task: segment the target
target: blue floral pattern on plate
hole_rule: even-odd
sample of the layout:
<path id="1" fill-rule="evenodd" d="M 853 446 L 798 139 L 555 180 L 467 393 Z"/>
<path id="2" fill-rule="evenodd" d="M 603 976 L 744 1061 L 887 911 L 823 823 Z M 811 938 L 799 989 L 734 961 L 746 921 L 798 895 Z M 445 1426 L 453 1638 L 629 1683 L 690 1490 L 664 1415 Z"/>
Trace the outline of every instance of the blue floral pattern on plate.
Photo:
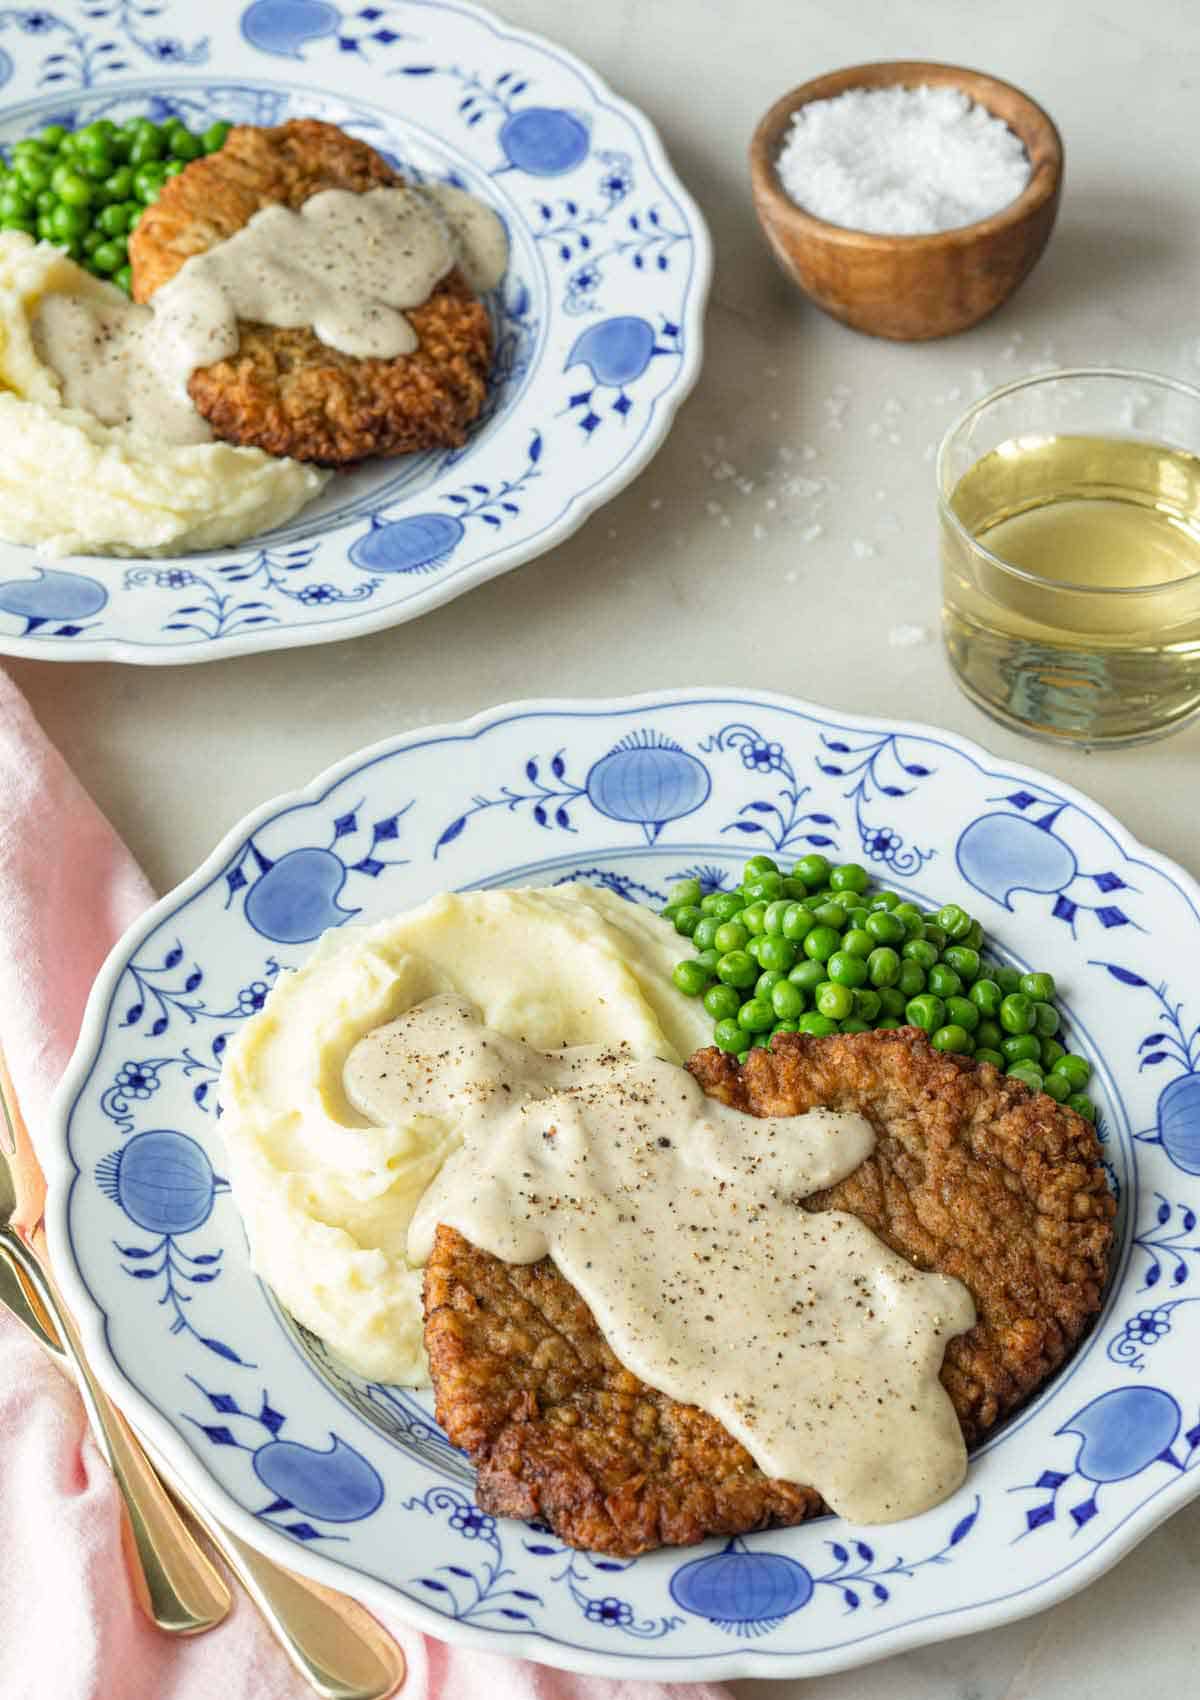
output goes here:
<path id="1" fill-rule="evenodd" d="M 55 0 L 47 7 L 0 8 L 0 149 L 51 121 L 77 126 L 100 117 L 176 116 L 201 129 L 217 118 L 267 125 L 305 114 L 330 119 L 375 145 L 416 181 L 451 181 L 495 205 L 510 232 L 509 270 L 489 299 L 496 348 L 488 398 L 464 448 L 371 464 L 337 477 L 312 507 L 280 529 L 235 549 L 135 564 L 85 557 L 47 563 L 28 550 L 0 542 L 0 652 L 52 659 L 176 663 L 347 637 L 412 618 L 557 544 L 637 473 L 656 450 L 698 372 L 710 257 L 707 230 L 644 119 L 569 55 L 451 0 L 335 5 L 325 0 L 225 0 L 198 15 L 184 0 Z"/>
<path id="2" fill-rule="evenodd" d="M 810 1674 L 1041 1609 L 1101 1570 L 1200 1488 L 1193 1298 L 1200 1297 L 1199 1014 L 1189 991 L 1200 933 L 1200 889 L 1082 796 L 927 727 L 859 721 L 781 699 L 702 690 L 613 703 L 514 705 L 464 725 L 410 735 L 349 762 L 242 823 L 197 874 L 133 929 L 100 978 L 59 1103 L 63 1158 L 51 1192 L 54 1247 L 98 1365 L 163 1452 L 224 1519 L 280 1557 L 451 1637 L 580 1669 L 659 1677 Z M 1055 972 L 1073 1047 L 1092 1057 L 1105 1161 L 1120 1203 L 1114 1274 L 1094 1331 L 1059 1377 L 976 1452 L 965 1486 L 945 1504 L 902 1525 L 863 1531 L 832 1521 L 623 1562 L 567 1551 L 545 1528 L 492 1518 L 473 1507 L 470 1466 L 437 1428 L 428 1394 L 363 1382 L 285 1314 L 254 1277 L 225 1173 L 215 1089 L 223 1053 L 238 1024 L 262 1006 L 273 980 L 302 962 L 320 928 L 371 922 L 445 888 L 588 882 L 652 904 L 681 876 L 726 889 L 750 849 L 856 857 L 924 906 L 955 900 L 978 914 L 1005 960 Z"/>

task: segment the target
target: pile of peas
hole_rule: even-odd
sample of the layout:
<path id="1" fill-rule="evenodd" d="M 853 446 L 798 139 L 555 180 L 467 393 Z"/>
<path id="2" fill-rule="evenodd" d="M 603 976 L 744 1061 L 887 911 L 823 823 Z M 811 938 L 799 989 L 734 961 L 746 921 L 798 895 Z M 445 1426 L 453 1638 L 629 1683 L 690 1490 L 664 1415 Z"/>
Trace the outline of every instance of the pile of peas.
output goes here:
<path id="1" fill-rule="evenodd" d="M 909 1025 L 923 1029 L 936 1049 L 975 1057 L 1095 1121 L 1095 1108 L 1085 1091 L 1092 1071 L 1086 1058 L 1068 1051 L 1057 1037 L 1061 1024 L 1053 976 L 1046 972 L 1026 973 L 984 958 L 982 926 L 954 903 L 928 914 L 890 890 L 872 889 L 868 872 L 858 864 L 831 865 L 821 854 L 803 856 L 786 875 L 771 858 L 759 854 L 748 861 L 738 890 L 703 894 L 699 881 L 687 880 L 674 887 L 663 913 L 695 947 L 696 955 L 675 965 L 674 984 L 686 996 L 701 998 L 714 1023 L 714 1044 L 744 1060 L 753 1046 L 767 1046 L 775 1032 L 821 1035 Z"/>
<path id="2" fill-rule="evenodd" d="M 0 166 L 0 229 L 22 231 L 60 247 L 94 274 L 111 279 L 128 293 L 132 285 L 127 256 L 128 236 L 147 205 L 155 201 L 167 177 L 180 173 L 190 161 L 221 148 L 231 126 L 218 122 L 198 136 L 175 117 L 160 125 L 139 117 L 119 126 L 102 118 L 73 133 L 57 123 L 14 145 L 6 167 Z"/>

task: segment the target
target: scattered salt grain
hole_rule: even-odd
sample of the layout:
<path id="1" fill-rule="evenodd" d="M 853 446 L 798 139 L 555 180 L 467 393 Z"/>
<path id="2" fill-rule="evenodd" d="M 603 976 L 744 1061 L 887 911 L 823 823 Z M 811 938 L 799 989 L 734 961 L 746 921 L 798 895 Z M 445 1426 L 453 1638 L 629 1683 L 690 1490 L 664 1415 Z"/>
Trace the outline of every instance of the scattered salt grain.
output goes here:
<path id="1" fill-rule="evenodd" d="M 760 523 L 755 523 L 753 527 L 753 536 L 756 541 L 760 541 L 765 540 L 768 535 L 767 529 Z"/>
<path id="2" fill-rule="evenodd" d="M 856 558 L 863 559 L 873 557 L 876 553 L 875 546 L 865 539 L 855 538 L 851 544 L 852 551 Z"/>
<path id="3" fill-rule="evenodd" d="M 891 629 L 888 635 L 889 646 L 897 648 L 906 648 L 919 646 L 929 642 L 931 634 L 927 627 L 910 624 L 903 624 Z"/>
<path id="4" fill-rule="evenodd" d="M 649 505 L 650 511 L 657 511 L 661 509 L 662 505 L 662 498 L 656 497 L 651 499 Z"/>
<path id="5" fill-rule="evenodd" d="M 859 230 L 898 234 L 925 234 L 975 223 L 1014 201 L 1029 181 L 1031 165 L 1020 139 L 1002 122 L 955 88 L 923 86 L 849 90 L 832 99 L 809 102 L 793 115 L 791 129 L 776 164 L 784 190 L 799 206 L 828 222 Z"/>
<path id="6" fill-rule="evenodd" d="M 823 534 L 823 526 L 819 523 L 813 523 L 806 527 L 801 534 L 803 542 L 813 542 Z"/>

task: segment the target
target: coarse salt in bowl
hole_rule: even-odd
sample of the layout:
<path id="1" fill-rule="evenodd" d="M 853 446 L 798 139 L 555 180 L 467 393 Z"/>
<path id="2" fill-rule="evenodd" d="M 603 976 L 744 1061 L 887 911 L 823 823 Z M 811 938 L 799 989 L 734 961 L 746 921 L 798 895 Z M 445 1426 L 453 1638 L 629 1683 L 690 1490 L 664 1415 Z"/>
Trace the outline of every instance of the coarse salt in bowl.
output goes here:
<path id="1" fill-rule="evenodd" d="M 997 309 L 1027 276 L 1046 245 L 1057 211 L 1063 164 L 1062 142 L 1051 119 L 1032 99 L 1011 85 L 970 69 L 927 62 L 898 61 L 850 67 L 812 80 L 780 98 L 762 119 L 751 143 L 751 169 L 755 207 L 769 242 L 784 270 L 821 309 L 859 330 L 897 340 L 925 340 L 966 329 Z"/>

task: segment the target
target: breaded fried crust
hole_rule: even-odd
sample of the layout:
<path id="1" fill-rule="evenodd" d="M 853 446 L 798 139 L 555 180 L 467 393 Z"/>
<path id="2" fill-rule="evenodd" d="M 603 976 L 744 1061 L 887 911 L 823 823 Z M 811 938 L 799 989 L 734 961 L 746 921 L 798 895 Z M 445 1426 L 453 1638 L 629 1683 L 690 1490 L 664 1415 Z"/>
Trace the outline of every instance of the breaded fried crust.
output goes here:
<path id="1" fill-rule="evenodd" d="M 971 1444 L 1064 1361 L 1098 1307 L 1106 1274 L 1115 1204 L 1105 1180 L 1094 1130 L 1084 1119 L 987 1065 L 935 1052 L 917 1029 L 822 1037 L 778 1035 L 771 1050 L 754 1049 L 744 1068 L 719 1050 L 698 1051 L 688 1066 L 709 1095 L 755 1115 L 787 1116 L 820 1106 L 860 1112 L 876 1127 L 876 1150 L 847 1180 L 805 1201 L 805 1208 L 849 1210 L 916 1266 L 961 1278 L 977 1302 L 977 1325 L 947 1345 L 942 1378 Z M 545 1520 L 567 1544 L 621 1555 L 801 1521 L 825 1509 L 812 1488 L 768 1479 L 718 1421 L 651 1389 L 619 1365 L 582 1299 L 548 1259 L 530 1266 L 506 1265 L 442 1226 L 425 1277 L 426 1338 L 441 1425 L 478 1466 L 477 1501 L 490 1513 Z"/>
<path id="2" fill-rule="evenodd" d="M 483 404 L 491 352 L 491 330 L 486 310 L 456 267 L 435 287 L 427 301 L 407 314 L 420 342 L 414 353 L 389 359 L 357 358 L 327 347 L 309 327 L 285 329 L 241 321 L 238 354 L 193 372 L 188 389 L 194 404 L 222 440 L 324 464 L 344 464 L 375 455 L 394 455 L 432 447 L 458 446 Z M 358 192 L 399 185 L 404 181 L 374 149 L 327 123 L 303 118 L 275 128 L 235 127 L 218 153 L 195 161 L 168 182 L 136 226 L 129 243 L 134 299 L 144 303 L 192 257 L 235 234 L 261 209 L 276 203 L 298 209 L 311 195 L 333 187 Z"/>

